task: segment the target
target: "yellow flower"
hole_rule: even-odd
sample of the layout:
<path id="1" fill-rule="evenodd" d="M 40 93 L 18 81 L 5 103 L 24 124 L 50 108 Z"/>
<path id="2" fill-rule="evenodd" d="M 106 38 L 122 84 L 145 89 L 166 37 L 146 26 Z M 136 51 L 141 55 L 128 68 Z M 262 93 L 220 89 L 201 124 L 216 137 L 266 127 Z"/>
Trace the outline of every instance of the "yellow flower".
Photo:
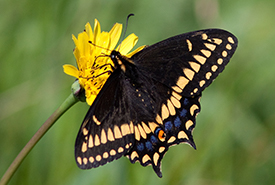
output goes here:
<path id="1" fill-rule="evenodd" d="M 118 43 L 122 30 L 122 24 L 116 23 L 109 32 L 101 32 L 101 28 L 99 23 L 95 18 L 94 28 L 94 32 L 88 22 L 85 26 L 85 30 L 79 34 L 77 39 L 73 34 L 72 38 L 75 44 L 74 55 L 76 59 L 77 64 L 77 68 L 71 65 L 63 65 L 64 72 L 69 75 L 78 78 L 80 86 L 85 89 L 86 101 L 89 105 L 91 105 L 108 78 L 113 71 L 112 66 L 114 66 L 113 62 L 108 56 Z M 145 47 L 143 46 L 139 47 L 134 51 L 128 54 L 129 51 L 134 47 L 138 40 L 138 37 L 134 34 L 130 34 L 127 38 L 122 41 L 121 45 L 116 48 L 123 56 L 130 57 Z"/>

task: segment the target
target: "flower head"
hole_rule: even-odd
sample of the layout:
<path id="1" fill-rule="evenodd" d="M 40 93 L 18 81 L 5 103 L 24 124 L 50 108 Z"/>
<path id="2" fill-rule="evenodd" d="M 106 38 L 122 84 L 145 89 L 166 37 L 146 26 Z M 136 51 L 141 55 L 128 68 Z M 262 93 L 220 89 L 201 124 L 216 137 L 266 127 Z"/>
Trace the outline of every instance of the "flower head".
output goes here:
<path id="1" fill-rule="evenodd" d="M 113 71 L 113 63 L 109 56 L 112 50 L 114 50 L 119 40 L 122 30 L 122 24 L 116 23 L 109 32 L 101 32 L 101 28 L 99 23 L 95 18 L 94 29 L 93 31 L 89 23 L 85 24 L 85 29 L 82 33 L 78 34 L 78 39 L 72 34 L 72 38 L 75 44 L 74 55 L 76 59 L 77 64 L 77 68 L 71 65 L 63 65 L 64 72 L 67 74 L 78 78 L 80 86 L 85 89 L 86 101 L 89 105 L 91 105 L 108 78 Z M 134 51 L 128 54 L 129 51 L 134 47 L 138 40 L 138 37 L 134 34 L 130 34 L 127 38 L 123 40 L 117 48 L 121 54 L 127 57 L 131 57 L 131 56 L 139 51 L 145 47 L 143 46 L 139 47 Z"/>

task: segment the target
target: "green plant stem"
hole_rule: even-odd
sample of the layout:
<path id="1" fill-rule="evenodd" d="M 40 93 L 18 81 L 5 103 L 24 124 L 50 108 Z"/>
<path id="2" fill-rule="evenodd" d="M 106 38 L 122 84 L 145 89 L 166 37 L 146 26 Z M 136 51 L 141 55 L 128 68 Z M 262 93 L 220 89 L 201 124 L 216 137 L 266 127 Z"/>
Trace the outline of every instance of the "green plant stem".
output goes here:
<path id="1" fill-rule="evenodd" d="M 17 169 L 24 159 L 36 144 L 43 136 L 61 115 L 64 113 L 72 106 L 78 101 L 74 96 L 72 93 L 61 105 L 45 122 L 39 129 L 25 146 L 14 160 L 5 173 L 2 178 L 0 182 L 0 185 L 4 185 L 7 184 Z"/>

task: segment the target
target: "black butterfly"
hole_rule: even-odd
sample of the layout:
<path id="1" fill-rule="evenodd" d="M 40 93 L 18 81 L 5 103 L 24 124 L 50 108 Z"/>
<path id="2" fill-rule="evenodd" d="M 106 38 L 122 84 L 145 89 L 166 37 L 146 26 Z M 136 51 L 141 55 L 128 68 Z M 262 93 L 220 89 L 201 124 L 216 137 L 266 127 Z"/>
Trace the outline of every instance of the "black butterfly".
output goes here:
<path id="1" fill-rule="evenodd" d="M 110 57 L 114 64 L 114 70 L 99 93 L 89 110 L 82 124 L 77 137 L 75 145 L 75 158 L 78 166 L 82 169 L 96 168 L 123 156 L 127 156 L 133 164 L 138 160 L 142 166 L 152 165 L 154 170 L 159 177 L 163 177 L 160 168 L 162 158 L 170 146 L 181 143 L 187 143 L 196 148 L 192 135 L 192 132 L 195 126 L 195 119 L 200 110 L 200 102 L 201 93 L 222 71 L 234 53 L 238 42 L 236 37 L 230 33 L 226 31 L 218 29 L 207 29 L 178 35 L 147 47 L 135 54 L 130 58 L 123 56 L 117 51 L 112 51 Z"/>

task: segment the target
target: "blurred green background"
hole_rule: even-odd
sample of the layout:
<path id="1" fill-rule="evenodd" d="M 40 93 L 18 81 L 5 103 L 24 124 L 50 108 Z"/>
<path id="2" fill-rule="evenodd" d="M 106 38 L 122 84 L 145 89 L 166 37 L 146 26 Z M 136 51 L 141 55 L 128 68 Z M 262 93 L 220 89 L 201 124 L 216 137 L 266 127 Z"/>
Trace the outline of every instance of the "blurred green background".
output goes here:
<path id="1" fill-rule="evenodd" d="M 239 40 L 239 45 L 235 54 L 226 69 L 204 93 L 201 100 L 202 110 L 198 117 L 194 134 L 197 150 L 183 144 L 170 148 L 163 160 L 162 166 L 163 178 L 159 180 L 151 166 L 145 168 L 137 163 L 133 165 L 125 157 L 104 166 L 86 171 L 78 169 L 74 160 L 74 144 L 77 132 L 89 107 L 84 103 L 78 103 L 67 112 L 49 131 L 28 155 L 15 174 L 9 184 L 39 184 L 48 185 L 57 184 L 80 185 L 100 184 L 121 185 L 125 184 L 142 185 L 146 184 L 171 185 L 177 184 L 196 185 L 275 184 L 275 97 L 275 59 L 273 55 L 275 46 L 275 1 L 265 0 L 161 0 L 141 0 L 137 1 L 121 0 L 88 0 L 70 1 L 16 0 L 12 1 L 0 0 L 0 137 L 0 177 L 16 156 L 42 124 L 65 99 L 70 93 L 70 87 L 75 79 L 63 73 L 62 64 L 75 64 L 73 53 L 74 44 L 70 37 L 83 31 L 86 22 L 93 24 L 95 17 L 99 20 L 103 30 L 109 31 L 115 22 L 125 23 L 126 16 L 130 13 L 136 13 L 130 20 L 127 33 L 134 33 L 139 36 L 138 46 L 146 44 L 152 44 L 171 36 L 194 30 L 209 28 L 223 28 L 235 34 Z"/>

